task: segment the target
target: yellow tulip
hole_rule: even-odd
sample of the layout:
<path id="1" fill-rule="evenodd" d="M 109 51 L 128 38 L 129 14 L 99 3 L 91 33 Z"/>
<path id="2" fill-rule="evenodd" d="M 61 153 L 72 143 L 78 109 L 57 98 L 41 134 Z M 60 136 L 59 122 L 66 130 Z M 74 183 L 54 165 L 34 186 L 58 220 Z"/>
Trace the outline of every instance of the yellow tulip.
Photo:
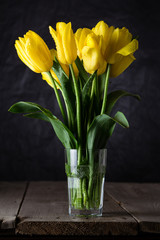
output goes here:
<path id="1" fill-rule="evenodd" d="M 121 29 L 118 28 L 114 29 L 114 30 L 111 36 L 109 46 L 108 52 L 106 54 L 106 58 L 109 63 L 113 64 L 119 61 L 123 56 L 127 56 L 134 53 L 138 48 L 138 41 L 135 39 L 132 40 L 132 34 L 124 27 Z"/>
<path id="2" fill-rule="evenodd" d="M 85 46 L 82 50 L 82 54 L 84 67 L 87 72 L 91 74 L 95 73 L 93 72 L 97 70 L 98 70 L 97 73 L 99 75 L 103 74 L 105 72 L 107 64 L 105 60 L 102 57 L 100 53 L 97 49 L 88 47 L 89 46 Z"/>
<path id="3" fill-rule="evenodd" d="M 88 34 L 92 33 L 92 31 L 90 29 L 86 28 L 81 28 L 77 29 L 77 30 L 75 34 L 75 38 L 77 47 L 77 52 L 80 59 L 82 60 L 82 50 L 83 48 L 86 44 L 86 38 Z"/>
<path id="4" fill-rule="evenodd" d="M 15 47 L 17 51 L 17 53 L 20 59 L 33 71 L 37 73 L 46 72 L 50 70 L 53 65 L 53 60 L 52 62 L 51 54 L 46 44 L 40 36 L 34 32 L 30 30 L 24 36 L 24 38 L 19 37 L 19 40 L 16 40 L 15 43 Z"/>
<path id="5" fill-rule="evenodd" d="M 105 72 L 107 64 L 107 63 L 104 58 L 101 52 L 101 48 L 102 44 L 101 41 L 101 37 L 96 36 L 93 32 L 89 34 L 88 34 L 85 40 L 85 45 L 82 49 L 82 56 L 84 67 L 87 72 L 91 74 L 95 71 L 98 70 L 97 73 L 99 75 Z"/>
<path id="6" fill-rule="evenodd" d="M 97 24 L 92 30 L 97 36 L 101 36 L 102 40 L 102 48 L 101 46 L 103 56 L 104 56 L 105 59 L 107 57 L 105 56 L 108 51 L 110 39 L 113 31 L 114 29 L 114 27 L 113 26 L 109 27 L 104 21 L 101 21 L 97 23 Z"/>
<path id="7" fill-rule="evenodd" d="M 107 63 L 104 58 L 102 54 L 102 39 L 101 37 L 96 35 L 93 31 L 87 28 L 80 28 L 76 31 L 75 36 L 78 51 L 78 55 L 81 60 L 83 60 L 83 64 L 86 71 L 91 74 L 95 71 L 98 70 L 97 72 L 98 74 L 99 75 L 105 72 Z"/>
<path id="8" fill-rule="evenodd" d="M 110 41 L 110 51 L 108 51 L 107 59 L 110 64 L 111 62 L 111 69 L 110 76 L 112 77 L 116 77 L 122 73 L 135 59 L 134 54 L 133 56 L 134 52 L 138 49 L 138 42 L 136 39 L 132 39 L 132 35 L 127 29 L 123 27 L 124 28 L 120 29 L 118 28 L 113 31 Z"/>
<path id="9" fill-rule="evenodd" d="M 50 25 L 49 29 L 52 36 L 55 42 L 57 50 L 57 57 L 60 62 L 64 64 L 72 64 L 75 60 L 77 57 L 77 50 L 76 43 L 73 31 L 70 22 L 67 24 L 63 22 L 58 22 L 56 25 L 56 32 Z"/>
<path id="10" fill-rule="evenodd" d="M 95 34 L 102 37 L 102 52 L 103 56 L 107 62 L 107 63 L 111 64 L 110 76 L 112 77 L 116 77 L 122 73 L 135 59 L 134 55 L 133 54 L 138 48 L 138 42 L 136 39 L 132 39 L 132 35 L 124 26 L 122 29 L 116 28 L 116 30 L 113 26 L 109 27 L 108 26 L 108 25 L 102 21 L 101 21 L 92 29 Z"/>

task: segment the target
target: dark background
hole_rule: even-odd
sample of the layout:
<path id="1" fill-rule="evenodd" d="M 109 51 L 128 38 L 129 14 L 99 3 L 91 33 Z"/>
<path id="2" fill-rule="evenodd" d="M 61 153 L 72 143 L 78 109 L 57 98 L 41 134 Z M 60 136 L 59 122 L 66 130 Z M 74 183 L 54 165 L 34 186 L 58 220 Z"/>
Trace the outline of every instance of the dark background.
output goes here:
<path id="1" fill-rule="evenodd" d="M 107 177 L 109 181 L 136 181 L 140 182 L 147 181 L 160 181 L 160 79 L 160 28 L 159 5 L 159 1 L 115 0 L 87 0 L 83 1 L 73 0 L 51 0 L 11 0 L 0 0 L 0 27 L 1 32 L 0 43 L 1 47 L 0 52 L 1 69 L 0 82 L 0 180 L 61 180 L 65 179 L 64 165 L 64 151 L 63 147 L 55 135 L 50 125 L 39 120 L 28 119 L 21 116 L 7 112 L 10 106 L 14 103 L 21 100 L 35 102 L 49 109 L 58 117 L 60 117 L 59 111 L 52 88 L 51 88 L 41 79 L 41 75 L 33 72 L 20 61 L 16 53 L 14 46 L 14 42 L 19 36 L 23 36 L 29 29 L 38 33 L 46 42 L 50 48 L 54 48 L 54 43 L 48 31 L 49 24 L 55 28 L 56 22 L 61 21 L 67 22 L 71 21 L 74 31 L 80 27 L 87 27 L 92 28 L 98 21 L 103 20 L 108 24 L 120 27 L 126 26 L 134 36 L 139 36 L 139 49 L 135 55 L 137 59 L 126 71 L 117 78 L 111 80 L 109 90 L 116 89 L 124 89 L 141 95 L 142 100 L 139 102 L 132 98 L 127 97 L 117 103 L 115 110 L 123 111 L 129 121 L 131 127 L 127 130 L 117 126 L 113 135 L 108 143 L 108 154 Z"/>

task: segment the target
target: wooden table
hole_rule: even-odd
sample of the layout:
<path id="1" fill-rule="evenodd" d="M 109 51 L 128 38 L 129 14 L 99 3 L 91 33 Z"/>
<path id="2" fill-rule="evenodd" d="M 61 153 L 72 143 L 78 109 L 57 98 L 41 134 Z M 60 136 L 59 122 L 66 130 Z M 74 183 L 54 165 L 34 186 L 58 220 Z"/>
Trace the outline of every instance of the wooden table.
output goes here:
<path id="1" fill-rule="evenodd" d="M 68 216 L 67 187 L 67 182 L 62 182 L 0 182 L 0 239 L 74 239 L 97 239 L 128 240 L 133 239 L 160 240 L 160 183 L 105 183 L 104 206 L 103 216 L 95 218 L 76 218 Z"/>

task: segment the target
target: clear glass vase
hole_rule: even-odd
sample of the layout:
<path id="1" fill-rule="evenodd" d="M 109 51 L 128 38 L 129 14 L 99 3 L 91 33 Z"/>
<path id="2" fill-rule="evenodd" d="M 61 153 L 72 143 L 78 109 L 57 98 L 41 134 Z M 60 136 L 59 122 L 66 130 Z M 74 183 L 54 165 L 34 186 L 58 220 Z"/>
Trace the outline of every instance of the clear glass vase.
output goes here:
<path id="1" fill-rule="evenodd" d="M 90 150 L 86 149 L 81 150 L 73 149 L 65 149 L 65 168 L 67 176 L 68 182 L 68 187 L 69 209 L 69 214 L 72 216 L 102 216 L 103 206 L 104 185 L 105 179 L 106 164 L 107 154 L 107 149 L 101 149 L 97 150 L 91 149 Z"/>

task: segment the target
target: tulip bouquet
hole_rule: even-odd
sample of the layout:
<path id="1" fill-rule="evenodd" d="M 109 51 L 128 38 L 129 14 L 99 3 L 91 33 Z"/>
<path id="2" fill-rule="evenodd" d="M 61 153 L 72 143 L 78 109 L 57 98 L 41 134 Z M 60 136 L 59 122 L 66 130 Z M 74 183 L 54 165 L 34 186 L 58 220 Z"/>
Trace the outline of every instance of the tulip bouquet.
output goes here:
<path id="1" fill-rule="evenodd" d="M 109 77 L 114 78 L 121 74 L 135 59 L 133 54 L 138 48 L 138 40 L 132 37 L 132 35 L 125 27 L 121 28 L 110 27 L 103 21 L 99 21 L 95 27 L 91 29 L 85 28 L 79 28 L 74 34 L 72 28 L 71 23 L 57 22 L 55 31 L 51 26 L 49 27 L 50 33 L 55 43 L 56 49 L 49 49 L 41 37 L 33 31 L 28 31 L 24 36 L 15 42 L 15 48 L 20 59 L 33 71 L 42 75 L 42 79 L 46 81 L 54 90 L 55 94 L 63 118 L 62 122 L 49 110 L 35 103 L 21 101 L 12 105 L 9 111 L 15 113 L 23 113 L 27 117 L 40 119 L 50 123 L 53 127 L 55 133 L 66 149 L 77 149 L 77 166 L 79 171 L 75 172 L 71 170 L 69 154 L 66 164 L 66 172 L 69 178 L 75 177 L 80 179 L 76 182 L 76 186 L 72 186 L 71 201 L 72 207 L 79 209 L 87 209 L 99 207 L 100 199 L 99 192 L 101 188 L 105 170 L 102 174 L 96 173 L 97 166 L 93 156 L 94 150 L 106 148 L 107 141 L 112 134 L 117 123 L 125 128 L 129 127 L 128 121 L 122 112 L 118 112 L 112 117 L 111 112 L 116 102 L 123 96 L 132 96 L 139 99 L 138 95 L 127 92 L 123 90 L 118 90 L 108 93 Z M 87 170 L 81 171 L 81 166 L 87 166 Z"/>

